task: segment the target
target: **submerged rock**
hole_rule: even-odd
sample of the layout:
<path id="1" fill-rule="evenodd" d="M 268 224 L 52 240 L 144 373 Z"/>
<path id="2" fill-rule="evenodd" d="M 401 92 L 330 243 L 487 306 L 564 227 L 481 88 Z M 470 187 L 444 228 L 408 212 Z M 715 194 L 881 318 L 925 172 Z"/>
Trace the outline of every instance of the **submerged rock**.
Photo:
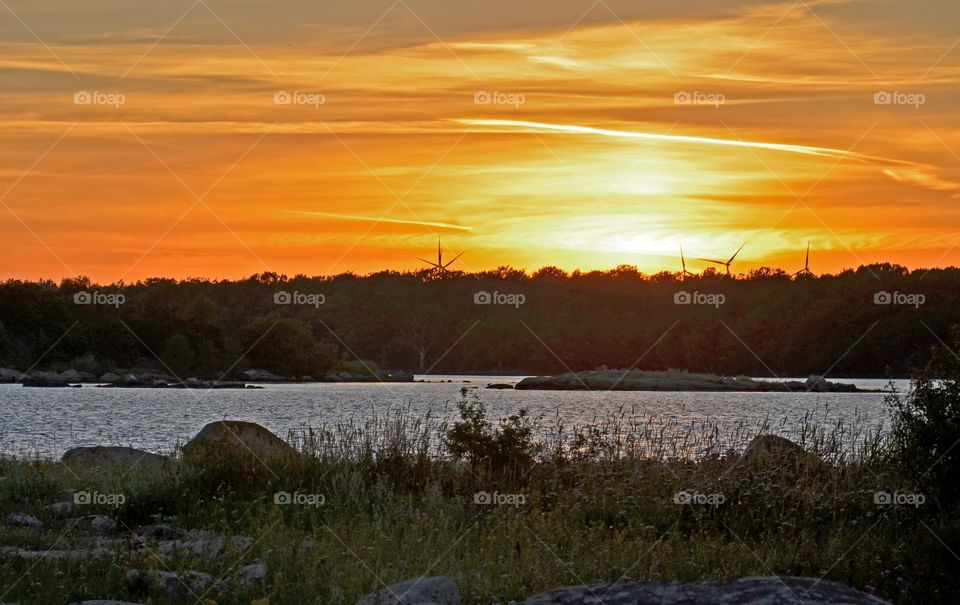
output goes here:
<path id="1" fill-rule="evenodd" d="M 805 605 L 889 605 L 887 602 L 839 583 L 811 578 L 770 576 L 742 578 L 731 582 L 667 583 L 636 583 L 610 584 L 602 583 L 564 588 L 533 596 L 523 601 L 521 605 L 579 605 L 585 603 L 602 603 L 609 605 L 684 605 L 695 603 L 701 605 L 726 605 L 741 604 L 764 605 L 793 605 L 801 602 Z"/>
<path id="2" fill-rule="evenodd" d="M 363 597 L 357 601 L 357 605 L 461 605 L 462 599 L 456 584 L 449 578 L 444 576 L 424 576 L 395 584 Z"/>

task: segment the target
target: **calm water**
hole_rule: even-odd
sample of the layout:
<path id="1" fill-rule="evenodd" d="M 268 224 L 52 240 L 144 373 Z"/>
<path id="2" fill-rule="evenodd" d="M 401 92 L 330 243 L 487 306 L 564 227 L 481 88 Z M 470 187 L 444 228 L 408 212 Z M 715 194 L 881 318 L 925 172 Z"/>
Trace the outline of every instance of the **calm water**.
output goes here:
<path id="1" fill-rule="evenodd" d="M 485 403 L 493 418 L 511 414 L 522 408 L 551 425 L 559 415 L 567 425 L 594 423 L 612 414 L 677 427 L 710 423 L 729 428 L 740 422 L 750 427 L 768 417 L 776 426 L 774 431 L 787 435 L 805 414 L 812 414 L 820 424 L 833 426 L 837 421 L 875 426 L 888 421 L 882 394 L 605 392 L 484 390 L 490 382 L 516 382 L 521 377 L 431 376 L 425 382 L 380 384 L 301 384 L 267 385 L 257 390 L 217 390 L 213 391 L 84 387 L 79 389 L 24 388 L 18 385 L 0 385 L 0 453 L 57 457 L 67 449 L 81 445 L 128 445 L 156 452 L 168 452 L 178 443 L 188 440 L 210 421 L 226 418 L 258 422 L 280 435 L 308 426 L 317 428 L 345 421 L 359 422 L 407 408 L 413 416 L 424 417 L 429 413 L 438 420 L 454 416 L 463 387 L 480 387 L 467 393 Z M 888 381 L 844 379 L 864 388 L 884 388 Z M 906 390 L 907 381 L 896 381 L 899 390 Z"/>

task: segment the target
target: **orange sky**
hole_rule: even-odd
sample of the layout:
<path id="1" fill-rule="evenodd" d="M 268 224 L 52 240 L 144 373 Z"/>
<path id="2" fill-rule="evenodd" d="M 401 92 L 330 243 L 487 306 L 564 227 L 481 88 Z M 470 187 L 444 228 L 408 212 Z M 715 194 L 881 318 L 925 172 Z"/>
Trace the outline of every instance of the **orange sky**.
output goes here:
<path id="1" fill-rule="evenodd" d="M 468 251 L 457 265 L 471 271 L 507 264 L 532 269 L 545 265 L 587 269 L 632 264 L 647 272 L 678 269 L 681 243 L 688 257 L 728 257 L 746 239 L 736 271 L 762 265 L 801 269 L 806 241 L 812 242 L 812 270 L 823 273 L 878 260 L 919 266 L 960 265 L 960 132 L 956 115 L 960 61 L 957 2 L 834 1 L 818 2 L 672 2 L 532 0 L 522 4 L 497 0 L 477 6 L 437 0 L 392 0 L 345 7 L 343 2 L 162 1 L 141 10 L 119 0 L 18 2 L 0 6 L 0 247 L 4 278 L 87 276 L 102 282 L 164 276 L 239 277 L 262 271 L 317 274 L 415 268 L 441 235 L 450 253 Z M 889 105 L 874 102 L 879 91 L 895 92 Z"/>

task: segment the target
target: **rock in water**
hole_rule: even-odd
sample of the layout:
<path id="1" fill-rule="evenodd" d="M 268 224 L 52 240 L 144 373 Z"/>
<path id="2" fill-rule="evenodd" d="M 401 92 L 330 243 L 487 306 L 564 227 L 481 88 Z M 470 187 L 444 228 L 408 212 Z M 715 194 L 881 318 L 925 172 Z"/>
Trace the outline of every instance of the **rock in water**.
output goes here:
<path id="1" fill-rule="evenodd" d="M 205 456 L 238 455 L 245 458 L 254 457 L 260 461 L 295 458 L 299 455 L 294 448 L 262 426 L 253 422 L 224 420 L 209 423 L 191 440 L 182 449 L 185 460 L 203 463 Z"/>
<path id="2" fill-rule="evenodd" d="M 398 583 L 366 596 L 357 601 L 357 605 L 461 605 L 462 599 L 456 584 L 449 578 L 444 576 L 425 576 Z"/>
<path id="3" fill-rule="evenodd" d="M 109 446 L 93 446 L 91 447 L 79 447 L 68 450 L 62 457 L 61 461 L 75 473 L 92 472 L 120 473 L 130 476 L 142 476 L 157 477 L 163 475 L 169 468 L 169 459 L 164 456 L 129 447 Z"/>
<path id="4" fill-rule="evenodd" d="M 671 583 L 648 583 L 598 584 L 565 588 L 533 596 L 522 602 L 522 605 L 578 605 L 586 603 L 603 603 L 607 605 L 683 605 L 695 603 L 699 605 L 794 605 L 799 602 L 808 605 L 889 605 L 887 602 L 838 583 L 811 578 L 770 576 L 742 578 L 731 582 Z"/>

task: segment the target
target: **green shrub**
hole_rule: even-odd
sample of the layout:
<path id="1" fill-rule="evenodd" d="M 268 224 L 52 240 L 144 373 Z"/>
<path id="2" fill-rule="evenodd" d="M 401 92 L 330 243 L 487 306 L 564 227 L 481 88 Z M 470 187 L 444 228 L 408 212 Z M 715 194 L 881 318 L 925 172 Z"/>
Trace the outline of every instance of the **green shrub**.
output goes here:
<path id="1" fill-rule="evenodd" d="M 936 504 L 943 512 L 952 512 L 960 508 L 960 364 L 954 356 L 940 352 L 935 354 L 929 366 L 913 378 L 910 392 L 903 397 L 897 392 L 885 398 L 893 413 L 891 432 L 891 451 L 893 462 L 924 494 L 932 504 Z M 960 342 L 960 331 L 954 329 L 954 342 Z"/>
<path id="2" fill-rule="evenodd" d="M 533 428 L 526 409 L 522 409 L 516 414 L 500 420 L 499 424 L 496 428 L 486 419 L 486 408 L 482 403 L 469 401 L 465 399 L 457 403 L 460 418 L 444 433 L 443 444 L 447 451 L 457 460 L 466 460 L 476 469 L 486 469 L 499 473 L 515 471 L 528 467 L 541 447 L 533 439 Z"/>

